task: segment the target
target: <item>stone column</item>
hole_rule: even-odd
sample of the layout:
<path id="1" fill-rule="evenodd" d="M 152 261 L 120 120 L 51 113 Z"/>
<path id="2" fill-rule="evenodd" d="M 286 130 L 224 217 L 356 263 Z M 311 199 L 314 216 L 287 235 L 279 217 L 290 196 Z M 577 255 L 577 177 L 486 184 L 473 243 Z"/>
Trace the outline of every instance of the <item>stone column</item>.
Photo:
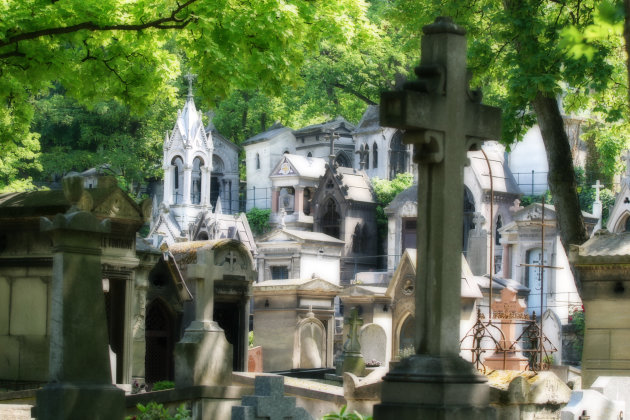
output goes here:
<path id="1" fill-rule="evenodd" d="M 166 205 L 170 205 L 173 201 L 173 176 L 174 166 L 170 165 L 166 165 L 162 167 L 164 171 L 163 192 L 163 203 Z"/>
<path id="2" fill-rule="evenodd" d="M 279 191 L 277 187 L 273 187 L 272 192 L 271 212 L 272 214 L 276 214 L 278 211 L 278 207 Z"/>
<path id="3" fill-rule="evenodd" d="M 302 186 L 297 185 L 294 187 L 295 193 L 294 207 L 294 211 L 298 216 L 299 219 L 299 215 L 303 214 L 304 189 L 304 187 Z"/>
<path id="4" fill-rule="evenodd" d="M 188 278 L 196 281 L 195 308 L 195 319 L 186 330 L 181 341 L 176 344 L 174 353 L 175 361 L 175 382 L 177 387 L 182 387 L 198 385 L 229 385 L 232 369 L 232 346 L 225 337 L 224 330 L 213 320 L 214 298 L 214 255 L 212 249 L 197 249 L 197 263 L 188 265 Z"/>
<path id="5" fill-rule="evenodd" d="M 201 174 L 201 200 L 200 202 L 202 206 L 210 206 L 211 185 L 210 184 L 210 171 L 209 167 L 205 165 L 201 167 L 202 176 Z"/>
<path id="6" fill-rule="evenodd" d="M 183 197 L 182 204 L 191 204 L 191 194 L 192 172 L 192 166 L 189 164 L 185 164 L 183 168 Z"/>
<path id="7" fill-rule="evenodd" d="M 57 214 L 52 221 L 45 218 L 41 219 L 41 229 L 53 238 L 53 274 L 51 290 L 49 383 L 36 393 L 36 406 L 33 411 L 38 420 L 51 420 L 88 418 L 95 419 L 122 419 L 124 414 L 124 392 L 111 384 L 111 376 L 105 303 L 102 286 L 101 259 L 101 236 L 110 230 L 108 221 L 101 222 L 90 213 L 79 210 L 74 204 L 67 214 Z M 83 178 L 79 177 L 64 178 L 64 192 L 71 203 L 86 199 L 82 187 Z"/>
<path id="8" fill-rule="evenodd" d="M 416 320 L 415 342 L 416 354 L 401 361 L 384 379 L 380 404 L 374 407 L 374 419 L 487 419 L 494 415 L 489 405 L 489 389 L 486 378 L 478 374 L 470 363 L 459 357 L 459 350 L 463 197 L 463 169 L 467 162 L 467 151 L 478 146 L 481 140 L 500 137 L 501 110 L 481 105 L 479 92 L 471 92 L 467 85 L 465 30 L 457 26 L 448 18 L 437 18 L 434 24 L 424 26 L 421 53 L 421 65 L 415 69 L 418 80 L 407 83 L 403 91 L 382 93 L 381 97 L 380 120 L 382 125 L 406 130 L 403 139 L 405 143 L 414 145 L 414 159 L 418 164 L 418 251 L 415 310 Z"/>

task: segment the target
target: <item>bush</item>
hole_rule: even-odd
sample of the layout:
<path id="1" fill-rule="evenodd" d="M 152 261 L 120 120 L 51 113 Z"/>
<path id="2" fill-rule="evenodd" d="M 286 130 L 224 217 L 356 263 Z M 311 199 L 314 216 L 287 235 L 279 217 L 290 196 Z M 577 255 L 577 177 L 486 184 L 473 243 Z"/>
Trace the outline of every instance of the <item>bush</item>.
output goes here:
<path id="1" fill-rule="evenodd" d="M 157 391 L 169 389 L 173 389 L 175 386 L 174 382 L 166 380 L 162 381 L 159 381 L 153 384 L 152 391 Z"/>
<path id="2" fill-rule="evenodd" d="M 265 233 L 270 230 L 270 226 L 269 222 L 271 213 L 270 209 L 263 209 L 253 208 L 246 213 L 247 220 L 254 235 L 259 236 Z"/>
<path id="3" fill-rule="evenodd" d="M 145 406 L 138 404 L 137 407 L 140 412 L 140 415 L 126 417 L 125 420 L 187 420 L 192 419 L 190 411 L 186 409 L 183 404 L 177 409 L 173 417 L 168 410 L 163 405 L 152 401 Z"/>

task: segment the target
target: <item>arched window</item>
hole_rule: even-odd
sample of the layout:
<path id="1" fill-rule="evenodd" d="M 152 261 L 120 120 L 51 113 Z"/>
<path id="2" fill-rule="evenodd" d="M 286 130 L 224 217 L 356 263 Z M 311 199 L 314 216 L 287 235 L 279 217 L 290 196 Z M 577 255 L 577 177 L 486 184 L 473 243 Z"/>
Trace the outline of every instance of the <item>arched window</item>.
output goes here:
<path id="1" fill-rule="evenodd" d="M 500 215 L 497 218 L 495 232 L 495 245 L 500 245 L 500 235 L 499 230 L 502 226 L 502 219 Z"/>
<path id="2" fill-rule="evenodd" d="M 256 155 L 256 169 L 260 169 L 260 156 L 258 152 Z"/>
<path id="3" fill-rule="evenodd" d="M 337 209 L 337 205 L 334 199 L 330 198 L 325 204 L 323 208 L 322 227 L 322 232 L 330 236 L 340 239 L 340 217 Z"/>
<path id="4" fill-rule="evenodd" d="M 361 238 L 362 232 L 362 231 L 360 223 L 357 223 L 354 230 L 352 246 L 352 251 L 355 253 L 360 253 L 361 251 L 362 237 Z"/>
<path id="5" fill-rule="evenodd" d="M 173 201 L 176 205 L 182 202 L 183 194 L 183 159 L 179 156 L 175 156 L 170 164 L 174 166 L 173 189 Z"/>
<path id="6" fill-rule="evenodd" d="M 468 243 L 469 231 L 474 228 L 473 218 L 475 211 L 474 199 L 469 189 L 465 185 L 464 190 L 464 209 L 463 228 L 462 249 L 465 256 L 468 248 Z"/>
<path id="7" fill-rule="evenodd" d="M 630 232 L 630 217 L 629 215 L 626 219 L 624 229 L 625 232 Z"/>
<path id="8" fill-rule="evenodd" d="M 366 170 L 370 168 L 370 152 L 369 145 L 366 144 L 365 147 L 365 165 L 364 167 Z"/>
<path id="9" fill-rule="evenodd" d="M 197 156 L 193 161 L 192 175 L 191 198 L 191 204 L 200 204 L 201 200 L 202 183 L 201 168 L 205 163 Z"/>
<path id="10" fill-rule="evenodd" d="M 398 173 L 403 173 L 408 171 L 408 151 L 407 146 L 402 143 L 402 133 L 398 130 L 391 139 L 389 149 L 389 179 L 391 180 L 395 178 Z"/>
<path id="11" fill-rule="evenodd" d="M 378 147 L 376 143 L 376 141 L 373 145 L 373 163 L 372 167 L 375 169 L 378 168 Z"/>
<path id="12" fill-rule="evenodd" d="M 340 151 L 335 159 L 335 161 L 339 167 L 351 167 L 350 161 L 347 157 L 345 153 L 341 152 Z"/>

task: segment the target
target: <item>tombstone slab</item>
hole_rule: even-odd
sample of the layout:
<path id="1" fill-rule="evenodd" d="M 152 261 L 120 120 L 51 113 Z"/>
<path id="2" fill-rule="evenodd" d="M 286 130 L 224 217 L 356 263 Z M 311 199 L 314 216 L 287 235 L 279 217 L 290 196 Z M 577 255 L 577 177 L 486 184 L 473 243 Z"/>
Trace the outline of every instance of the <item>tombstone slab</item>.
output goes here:
<path id="1" fill-rule="evenodd" d="M 408 83 L 401 92 L 386 92 L 381 95 L 380 120 L 382 125 L 406 130 L 402 142 L 414 145 L 414 159 L 418 164 L 418 211 L 417 238 L 418 250 L 415 315 L 416 323 L 415 348 L 417 354 L 401 361 L 384 379 L 381 404 L 374 407 L 374 419 L 415 419 L 419 418 L 482 419 L 492 417 L 493 411 L 488 407 L 489 391 L 486 378 L 479 375 L 472 365 L 459 357 L 459 337 L 463 201 L 463 168 L 468 163 L 467 152 L 484 140 L 500 138 L 501 110 L 480 104 L 481 94 L 470 90 L 467 84 L 465 31 L 447 18 L 439 17 L 434 23 L 423 28 L 421 65 L 415 69 L 418 80 Z"/>

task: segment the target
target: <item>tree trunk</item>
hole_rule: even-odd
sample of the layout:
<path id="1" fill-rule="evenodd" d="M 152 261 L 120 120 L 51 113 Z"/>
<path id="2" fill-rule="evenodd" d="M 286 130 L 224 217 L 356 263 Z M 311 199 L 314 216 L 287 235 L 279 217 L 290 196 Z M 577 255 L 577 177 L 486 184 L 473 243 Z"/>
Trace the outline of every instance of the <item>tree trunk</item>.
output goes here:
<path id="1" fill-rule="evenodd" d="M 577 184 L 570 146 L 556 98 L 539 91 L 532 103 L 536 113 L 547 155 L 549 169 L 548 178 L 549 187 L 552 194 L 561 241 L 568 256 L 569 246 L 573 244 L 580 245 L 588 240 L 588 236 L 577 193 Z M 578 291 L 581 295 L 581 285 L 576 275 L 575 279 Z"/>

